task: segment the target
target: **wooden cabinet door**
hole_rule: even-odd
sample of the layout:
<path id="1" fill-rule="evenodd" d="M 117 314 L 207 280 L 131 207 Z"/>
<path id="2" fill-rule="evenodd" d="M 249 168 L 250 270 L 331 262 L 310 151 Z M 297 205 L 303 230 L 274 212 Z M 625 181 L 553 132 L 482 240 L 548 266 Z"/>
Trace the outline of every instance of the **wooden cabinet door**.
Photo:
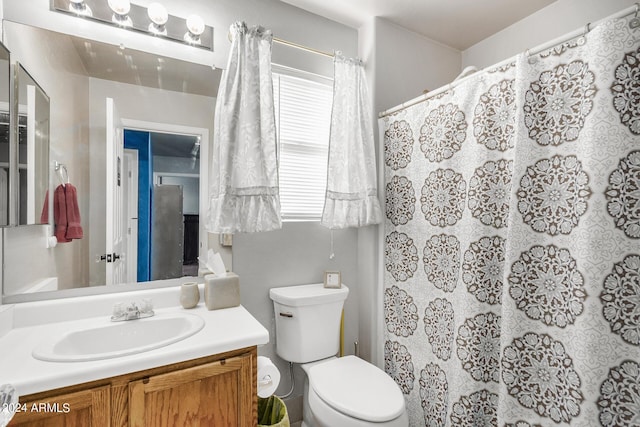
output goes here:
<path id="1" fill-rule="evenodd" d="M 110 385 L 80 391 L 26 402 L 20 402 L 21 406 L 20 411 L 15 414 L 9 426 L 34 427 L 40 426 L 53 427 L 106 427 L 110 425 Z"/>
<path id="2" fill-rule="evenodd" d="M 244 427 L 253 427 L 256 423 L 253 407 L 254 392 L 252 379 L 254 375 L 252 353 L 227 359 L 137 380 L 129 383 L 129 424 L 133 427 L 187 426 Z"/>

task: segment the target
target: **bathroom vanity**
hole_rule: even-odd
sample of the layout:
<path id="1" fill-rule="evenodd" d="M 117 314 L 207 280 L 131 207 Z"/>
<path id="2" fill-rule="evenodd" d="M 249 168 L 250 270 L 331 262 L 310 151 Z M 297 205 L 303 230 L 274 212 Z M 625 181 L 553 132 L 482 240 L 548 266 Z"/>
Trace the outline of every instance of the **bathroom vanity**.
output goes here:
<path id="1" fill-rule="evenodd" d="M 257 417 L 256 373 L 256 346 L 110 378 L 30 395 L 20 399 L 20 410 L 13 418 L 10 426 L 34 426 L 38 425 L 76 427 L 131 426 L 217 425 L 224 426 L 255 426 Z"/>
<path id="2" fill-rule="evenodd" d="M 20 397 L 19 408 L 10 425 L 21 426 L 43 425 L 52 426 L 158 426 L 188 425 L 255 426 L 257 418 L 257 346 L 268 342 L 267 330 L 241 306 L 227 309 L 208 311 L 202 302 L 194 309 L 186 310 L 179 306 L 179 288 L 165 288 L 156 290 L 27 303 L 0 307 L 0 375 L 0 383 L 12 383 Z M 124 356 L 71 361 L 82 351 L 81 344 L 75 343 L 73 347 L 64 347 L 64 340 L 59 340 L 57 350 L 62 355 L 60 361 L 40 360 L 33 356 L 44 343 L 62 337 L 73 337 L 75 333 L 81 333 L 86 345 L 104 349 L 106 355 L 116 347 L 126 345 L 126 338 L 105 340 L 100 329 L 114 327 L 109 320 L 112 304 L 135 299 L 153 297 L 155 315 L 151 318 L 119 322 L 125 329 L 168 319 L 193 316 L 202 318 L 204 325 L 190 336 L 155 349 L 130 353 Z M 98 337 L 98 341 L 92 344 L 92 336 Z M 142 334 L 148 337 L 151 333 L 147 330 Z"/>

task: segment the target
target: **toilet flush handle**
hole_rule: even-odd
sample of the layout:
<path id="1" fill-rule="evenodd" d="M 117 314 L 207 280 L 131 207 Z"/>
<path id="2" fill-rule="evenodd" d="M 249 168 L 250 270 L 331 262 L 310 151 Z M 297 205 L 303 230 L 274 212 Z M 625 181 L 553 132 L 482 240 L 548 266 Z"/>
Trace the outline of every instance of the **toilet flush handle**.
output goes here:
<path id="1" fill-rule="evenodd" d="M 291 313 L 280 312 L 279 315 L 283 317 L 292 318 L 293 316 L 293 314 Z"/>

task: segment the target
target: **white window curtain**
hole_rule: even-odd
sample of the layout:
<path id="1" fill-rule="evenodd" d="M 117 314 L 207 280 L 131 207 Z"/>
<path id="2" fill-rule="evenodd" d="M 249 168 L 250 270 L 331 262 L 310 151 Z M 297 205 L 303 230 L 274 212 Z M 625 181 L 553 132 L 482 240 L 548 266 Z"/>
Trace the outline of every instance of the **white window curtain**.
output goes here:
<path id="1" fill-rule="evenodd" d="M 330 136 L 326 199 L 321 224 L 331 229 L 340 229 L 350 227 L 358 227 L 380 223 L 382 217 L 377 195 L 375 157 L 371 111 L 371 106 L 368 95 L 363 66 L 360 60 L 348 59 L 336 55 L 334 62 L 334 89 Z"/>
<path id="2" fill-rule="evenodd" d="M 278 183 L 277 149 L 271 65 L 272 33 L 259 26 L 248 28 L 244 22 L 235 22 L 230 29 L 232 43 L 227 66 L 222 75 L 216 105 L 214 123 L 214 142 L 210 183 L 209 187 L 210 203 L 207 224 L 208 231 L 219 233 L 254 232 L 268 231 L 281 228 L 280 206 Z"/>

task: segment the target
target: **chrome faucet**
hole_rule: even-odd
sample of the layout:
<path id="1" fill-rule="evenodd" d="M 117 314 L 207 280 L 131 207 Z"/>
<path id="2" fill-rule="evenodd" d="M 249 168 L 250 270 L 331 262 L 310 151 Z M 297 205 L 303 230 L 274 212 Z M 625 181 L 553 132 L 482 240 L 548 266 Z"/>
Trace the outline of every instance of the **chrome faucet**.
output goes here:
<path id="1" fill-rule="evenodd" d="M 144 299 L 140 302 L 130 302 L 129 304 L 121 303 L 114 304 L 111 320 L 112 322 L 133 320 L 143 318 L 154 316 L 152 301 L 149 299 Z"/>

